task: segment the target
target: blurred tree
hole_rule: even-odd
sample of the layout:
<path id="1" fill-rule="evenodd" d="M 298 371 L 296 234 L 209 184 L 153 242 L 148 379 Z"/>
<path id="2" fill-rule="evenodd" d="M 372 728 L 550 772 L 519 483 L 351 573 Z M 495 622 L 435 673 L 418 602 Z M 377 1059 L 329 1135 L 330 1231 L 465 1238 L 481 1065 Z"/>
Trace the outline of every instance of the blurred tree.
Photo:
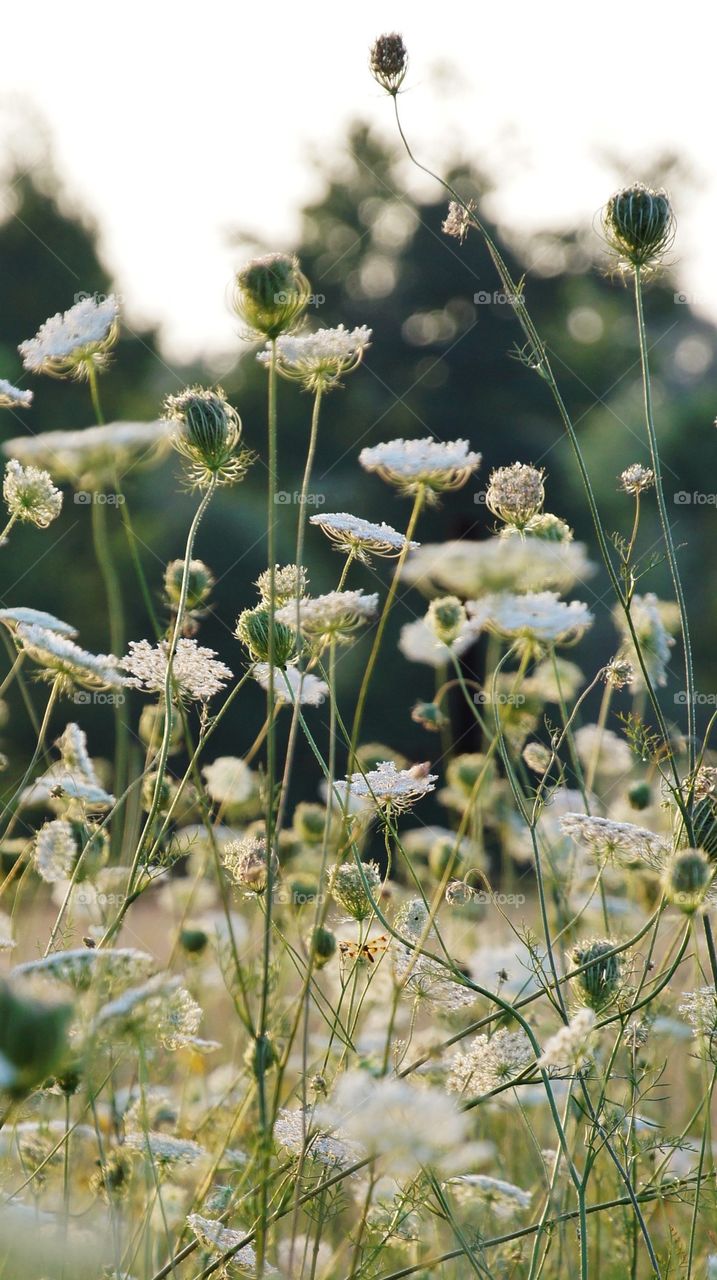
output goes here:
<path id="1" fill-rule="evenodd" d="M 547 467 L 548 508 L 570 520 L 578 537 L 594 545 L 575 465 L 546 387 L 518 358 L 519 330 L 481 242 L 472 233 L 463 246 L 441 234 L 444 198 L 422 203 L 406 193 L 406 173 L 397 151 L 357 123 L 339 156 L 324 163 L 322 196 L 304 210 L 297 250 L 314 289 L 312 324 L 371 325 L 375 337 L 363 367 L 325 401 L 312 495 L 314 505 L 405 525 L 409 505 L 380 481 L 361 472 L 356 457 L 363 446 L 396 436 L 466 437 L 485 455 L 480 477 L 421 521 L 420 540 L 488 536 L 493 523 L 479 497 L 492 467 L 518 459 Z M 647 459 L 631 294 L 605 273 L 606 261 L 593 236 L 544 234 L 527 243 L 510 241 L 494 228 L 516 278 L 529 269 L 526 286 L 529 305 L 549 346 L 593 473 L 606 526 L 625 530 L 631 514 L 626 497 L 617 492 L 617 473 L 630 462 Z M 109 289 L 93 225 L 68 209 L 61 197 L 31 175 L 14 180 L 12 213 L 0 226 L 0 261 L 5 299 L 0 318 L 0 375 L 19 381 L 16 344 L 53 311 L 70 306 L 76 293 Z M 700 492 L 714 468 L 711 391 L 717 350 L 715 328 L 697 317 L 667 276 L 653 284 L 647 301 L 657 409 L 668 486 L 675 494 Z M 249 350 L 223 381 L 244 420 L 245 438 L 259 457 L 241 488 L 220 493 L 202 528 L 199 552 L 217 574 L 214 608 L 201 635 L 237 671 L 244 659 L 230 631 L 238 611 L 253 600 L 253 582 L 265 566 L 264 531 L 265 374 Z M 3 578 L 2 602 L 41 605 L 74 622 L 88 646 L 106 646 L 106 619 L 89 546 L 88 517 L 69 497 L 57 536 L 18 531 Z M 436 741 L 410 722 L 411 705 L 432 692 L 433 674 L 404 662 L 394 647 L 401 624 L 422 612 L 421 597 L 405 592 L 396 609 L 380 671 L 380 690 L 369 702 L 365 737 L 391 736 L 389 745 L 416 759 L 436 752 Z M 124 332 L 111 370 L 101 381 L 107 418 L 157 416 L 163 395 L 187 380 L 211 380 L 206 370 L 169 368 L 158 349 L 156 334 Z M 144 566 L 157 593 L 167 559 L 180 555 L 193 498 L 178 495 L 178 468 L 171 463 L 150 474 L 132 474 L 126 494 L 143 543 Z M 711 635 L 715 622 L 715 568 L 704 561 L 715 510 L 708 502 L 675 501 L 675 520 L 689 594 L 701 603 L 695 637 L 699 689 L 714 687 Z M 2 436 L 92 422 L 86 387 L 35 378 L 36 403 L 29 415 L 5 415 Z M 300 488 L 311 400 L 288 383 L 280 386 L 280 489 L 293 496 Z M 605 578 L 601 573 L 574 591 L 595 610 L 599 623 L 579 653 L 586 671 L 608 658 L 614 643 Z M 306 545 L 315 592 L 334 587 L 342 564 L 321 534 L 312 528 Z M 368 650 L 366 637 L 338 663 L 346 714 Z M 129 636 L 149 635 L 148 621 L 125 556 Z M 252 740 L 254 724 L 243 717 L 217 734 L 217 751 L 243 752 Z M 281 559 L 292 560 L 296 505 L 290 500 L 279 509 Z M 489 186 L 486 176 L 466 166 L 450 176 L 466 195 L 477 196 Z M 380 590 L 392 568 L 379 560 L 372 569 L 354 569 L 353 584 Z M 108 750 L 110 718 L 92 709 L 93 750 Z M 642 589 L 668 592 L 664 564 L 642 582 Z M 658 536 L 649 502 L 645 544 Z M 118 519 L 112 533 L 119 554 L 126 555 Z M 674 657 L 674 690 L 681 686 L 679 659 Z M 258 690 L 252 708 L 262 714 Z"/>

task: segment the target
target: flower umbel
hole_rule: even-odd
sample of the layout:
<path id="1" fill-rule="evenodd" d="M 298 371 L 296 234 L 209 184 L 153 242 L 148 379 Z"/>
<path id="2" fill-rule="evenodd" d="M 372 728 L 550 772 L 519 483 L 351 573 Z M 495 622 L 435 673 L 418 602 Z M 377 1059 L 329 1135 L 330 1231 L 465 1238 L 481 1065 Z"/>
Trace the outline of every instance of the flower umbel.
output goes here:
<path id="1" fill-rule="evenodd" d="M 79 379 L 89 377 L 90 370 L 104 368 L 109 361 L 109 354 L 117 339 L 119 330 L 119 303 L 113 294 L 105 298 L 83 297 L 64 313 L 57 313 L 42 324 L 35 337 L 22 342 L 19 346 L 25 368 L 36 373 L 45 373 L 57 377 L 72 376 Z"/>
<path id="2" fill-rule="evenodd" d="M 365 470 L 376 473 L 388 483 L 395 485 L 402 494 L 411 495 L 424 488 L 430 501 L 436 501 L 441 493 L 461 488 L 481 463 L 481 454 L 470 451 L 467 440 L 442 442 L 429 437 L 422 439 L 398 439 L 362 450 L 358 460 Z"/>
<path id="3" fill-rule="evenodd" d="M 357 368 L 370 344 L 371 332 L 365 325 L 350 331 L 340 324 L 336 329 L 321 329 L 313 333 L 295 335 L 283 334 L 276 339 L 277 369 L 286 378 L 300 382 L 307 391 L 327 391 L 340 385 L 340 379 Z M 271 362 L 271 349 L 259 353 L 257 358 L 263 365 Z"/>
<path id="4" fill-rule="evenodd" d="M 45 528 L 59 516 L 62 506 L 62 494 L 53 484 L 48 472 L 32 466 L 23 467 L 17 460 L 11 459 L 6 465 L 3 487 L 3 496 L 12 520 L 31 523 L 40 528 Z"/>
<path id="5" fill-rule="evenodd" d="M 221 388 L 211 389 L 196 386 L 167 398 L 164 407 L 165 418 L 176 425 L 173 440 L 174 447 L 189 463 L 188 474 L 194 487 L 207 487 L 211 481 L 221 485 L 233 484 L 243 479 L 251 460 L 249 452 L 239 446 L 242 424 L 238 414 L 228 402 Z"/>

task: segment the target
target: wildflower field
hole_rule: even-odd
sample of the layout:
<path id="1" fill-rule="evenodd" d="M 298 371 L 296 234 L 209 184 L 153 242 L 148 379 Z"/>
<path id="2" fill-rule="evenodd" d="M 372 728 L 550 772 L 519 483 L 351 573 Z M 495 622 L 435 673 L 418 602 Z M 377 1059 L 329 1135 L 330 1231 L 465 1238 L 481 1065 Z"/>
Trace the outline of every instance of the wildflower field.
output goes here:
<path id="1" fill-rule="evenodd" d="M 701 607 L 686 600 L 665 489 L 644 297 L 671 247 L 676 227 L 668 194 L 637 183 L 609 197 L 600 221 L 620 304 L 637 340 L 643 396 L 639 459 L 618 472 L 622 525 L 606 526 L 569 402 L 530 308 L 530 280 L 514 278 L 476 203 L 431 174 L 446 203 L 442 232 L 456 254 L 480 240 L 510 307 L 519 363 L 548 399 L 589 518 L 590 542 L 575 539 L 548 471 L 531 454 L 496 466 L 490 439 L 452 439 L 448 422 L 424 438 L 391 438 L 355 447 L 355 505 L 349 513 L 310 502 L 327 399 L 350 403 L 378 337 L 369 327 L 319 327 L 309 305 L 316 287 L 290 253 L 255 257 L 238 270 L 231 296 L 241 340 L 266 377 L 261 450 L 247 447 L 242 411 L 219 386 L 190 385 L 165 399 L 151 421 L 106 421 L 103 374 L 119 363 L 120 306 L 116 296 L 85 295 L 20 344 L 16 383 L 0 379 L 0 409 L 30 425 L 5 442 L 1 714 L 31 727 L 34 747 L 23 759 L 4 758 L 0 861 L 0 1280 L 194 1280 L 239 1275 L 297 1280 L 491 1280 L 674 1280 L 717 1276 L 716 1185 L 711 1113 L 717 1070 L 717 955 L 710 918 L 717 898 L 717 768 L 710 716 L 696 689 L 690 633 Z M 86 506 L 92 594 L 108 652 L 89 651 L 72 620 L 38 608 L 27 575 L 13 573 L 13 548 L 36 539 L 38 565 L 65 501 Z M 221 653 L 204 641 L 217 616 L 214 567 L 203 559 L 204 518 L 222 491 L 239 504 L 249 472 L 264 486 L 263 564 L 251 606 L 224 618 Z M 133 493 L 135 472 L 169 470 L 194 511 L 156 590 L 156 568 Z M 400 35 L 378 38 L 369 65 L 395 116 L 397 143 L 417 165 L 398 108 L 408 57 Z M 33 388 L 47 384 L 60 407 L 69 380 L 82 384 L 95 425 L 33 433 Z M 396 750 L 384 654 L 394 648 L 415 677 L 410 758 Z M 424 540 L 469 485 L 490 513 L 490 536 Z M 298 396 L 307 421 L 301 492 L 284 492 L 282 406 Z M 101 707 L 111 727 L 112 760 L 98 756 L 84 718 Z M 332 548 L 333 589 L 312 589 L 312 560 Z M 147 630 L 124 639 L 127 598 L 141 602 Z M 607 588 L 599 620 L 585 587 L 599 566 Z M 364 517 L 364 495 L 382 491 L 390 523 Z M 292 562 L 278 561 L 277 521 L 291 519 Z M 358 644 L 363 655 L 348 693 L 340 673 Z M 581 641 L 599 631 L 599 663 L 581 658 Z M 379 740 L 369 741 L 365 722 L 385 707 Z M 58 544 L 56 573 L 71 573 Z"/>

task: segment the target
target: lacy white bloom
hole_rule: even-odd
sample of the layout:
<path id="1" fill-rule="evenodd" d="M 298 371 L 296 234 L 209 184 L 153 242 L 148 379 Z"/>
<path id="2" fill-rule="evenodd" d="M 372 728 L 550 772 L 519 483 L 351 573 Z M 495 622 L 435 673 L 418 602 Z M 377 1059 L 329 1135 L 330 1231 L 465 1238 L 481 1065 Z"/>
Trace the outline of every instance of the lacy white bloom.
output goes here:
<path id="1" fill-rule="evenodd" d="M 391 947 L 393 974 L 403 992 L 413 999 L 420 998 L 444 1012 L 458 1011 L 476 1002 L 477 994 L 471 987 L 454 976 L 450 969 L 422 953 L 422 948 L 435 950 L 438 941 L 435 930 L 429 921 L 429 912 L 422 898 L 415 898 L 405 903 L 397 914 L 394 923 L 395 930 L 405 940 L 406 946 L 394 941 Z"/>
<path id="2" fill-rule="evenodd" d="M 70 637 L 77 637 L 77 630 L 70 625 L 48 613 L 28 607 L 12 607 L 5 609 L 0 609 L 0 622 L 6 625 L 11 631 L 15 630 L 18 624 L 35 625 L 49 631 Z"/>
<path id="3" fill-rule="evenodd" d="M 529 1207 L 532 1199 L 531 1193 L 526 1191 L 512 1183 L 485 1175 L 475 1174 L 468 1174 L 447 1179 L 446 1185 L 454 1192 L 461 1203 L 468 1204 L 477 1200 L 483 1203 L 501 1220 L 508 1220 L 521 1210 Z"/>
<path id="4" fill-rule="evenodd" d="M 589 1008 L 581 1008 L 572 1018 L 568 1024 L 562 1027 L 546 1042 L 543 1052 L 538 1061 L 538 1067 L 560 1071 L 580 1069 L 590 1057 L 591 1049 L 595 1036 L 594 1030 L 596 1018 L 594 1011 Z"/>
<path id="5" fill-rule="evenodd" d="M 43 372 L 59 377 L 74 372 L 81 377 L 83 368 L 88 362 L 100 367 L 106 360 L 109 349 L 116 339 L 118 330 L 119 303 L 113 294 L 106 298 L 98 299 L 91 296 L 83 298 L 64 313 L 57 313 L 43 323 L 34 338 L 22 342 L 18 347 L 25 368 L 34 372 Z"/>
<path id="6" fill-rule="evenodd" d="M 229 668 L 217 659 L 214 650 L 200 646 L 195 639 L 179 638 L 172 666 L 172 682 L 177 695 L 180 699 L 206 701 L 220 691 L 233 674 Z M 130 642 L 130 652 L 123 660 L 121 665 L 131 676 L 126 682 L 132 687 L 148 692 L 163 693 L 165 688 L 169 644 L 165 639 L 154 646 L 147 640 Z"/>
<path id="7" fill-rule="evenodd" d="M 624 776 L 630 772 L 633 762 L 633 756 L 627 741 L 611 730 L 594 724 L 586 724 L 576 731 L 574 737 L 577 753 L 584 768 L 589 769 L 594 761 L 596 765 L 596 771 L 606 778 Z"/>
<path id="8" fill-rule="evenodd" d="M 322 704 L 329 692 L 328 685 L 317 677 L 303 672 L 293 667 L 284 669 L 274 668 L 274 696 L 277 702 L 294 703 L 297 699 L 300 705 L 318 706 Z M 264 690 L 269 690 L 269 663 L 256 663 L 252 669 L 252 675 Z"/>
<path id="9" fill-rule="evenodd" d="M 632 598 L 630 612 L 642 657 L 652 686 L 663 687 L 667 684 L 667 670 L 669 666 L 671 650 L 676 642 L 669 632 L 676 620 L 674 609 L 669 604 L 659 601 L 654 593 L 647 593 L 643 596 L 637 594 Z M 623 638 L 621 656 L 627 658 L 635 671 L 632 687 L 636 691 L 644 688 L 644 679 L 633 641 L 622 609 L 616 606 L 613 615 L 617 627 Z"/>
<path id="10" fill-rule="evenodd" d="M 642 862 L 656 870 L 662 869 L 669 854 L 669 844 L 661 837 L 649 830 L 636 825 L 581 813 L 565 813 L 559 821 L 562 832 L 592 851 L 599 864 L 614 863 L 621 865 L 637 862 Z"/>
<path id="11" fill-rule="evenodd" d="M 119 669 L 119 659 L 111 655 L 102 654 L 96 655 L 83 649 L 67 636 L 34 624 L 18 624 L 15 633 L 17 640 L 30 659 L 42 668 L 48 680 L 63 677 L 66 692 L 77 684 L 95 689 L 120 688 L 126 683 Z"/>
<path id="12" fill-rule="evenodd" d="M 254 1249 L 248 1244 L 241 1248 L 237 1247 L 247 1233 L 226 1227 L 220 1222 L 194 1213 L 187 1216 L 187 1223 L 202 1246 L 208 1251 L 222 1256 L 231 1250 L 235 1250 L 228 1262 L 228 1266 L 255 1276 L 257 1257 Z M 264 1264 L 264 1275 L 278 1275 L 276 1268 Z"/>
<path id="13" fill-rule="evenodd" d="M 408 543 L 405 536 L 385 523 L 374 523 L 368 520 L 345 513 L 322 513 L 310 517 L 310 523 L 316 525 L 322 529 L 338 549 L 346 552 L 365 564 L 370 563 L 370 553 L 385 557 L 398 556 Z M 407 545 L 412 549 L 417 549 L 420 544 L 412 541 Z"/>
<path id="14" fill-rule="evenodd" d="M 473 201 L 467 201 L 464 206 L 455 201 L 450 201 L 447 215 L 442 224 L 442 232 L 448 236 L 457 238 L 462 244 L 471 226 L 471 216 L 474 210 L 475 206 Z"/>
<path id="15" fill-rule="evenodd" d="M 224 756 L 216 759 L 210 764 L 203 767 L 202 771 L 205 781 L 207 791 L 212 800 L 221 805 L 241 805 L 252 799 L 257 791 L 257 777 L 243 759 L 231 756 Z"/>
<path id="16" fill-rule="evenodd" d="M 425 619 L 418 619 L 404 625 L 401 630 L 399 641 L 399 649 L 409 661 L 420 662 L 438 669 L 451 661 L 451 654 L 459 656 L 471 647 L 480 632 L 480 626 L 471 620 L 466 620 L 461 626 L 458 634 L 450 646 L 439 641 Z"/>
<path id="17" fill-rule="evenodd" d="M 717 1036 L 717 994 L 712 987 L 698 987 L 697 991 L 691 991 L 685 992 L 684 999 L 678 1007 L 680 1014 L 684 1014 L 696 1036 L 703 1037 L 713 1051 L 713 1043 Z"/>
<path id="18" fill-rule="evenodd" d="M 41 878 L 49 883 L 63 882 L 70 878 L 78 853 L 78 846 L 72 825 L 66 821 L 58 819 L 45 824 L 37 834 L 34 855 L 34 865 Z"/>
<path id="19" fill-rule="evenodd" d="M 145 1034 L 153 1037 L 168 1050 L 176 1050 L 191 1042 L 195 1036 L 202 1017 L 202 1010 L 178 979 L 159 973 L 140 986 L 129 989 L 100 1010 L 90 1030 L 108 1039 L 114 1040 L 120 1037 L 134 1038 Z"/>
<path id="20" fill-rule="evenodd" d="M 207 1154 L 205 1149 L 192 1140 L 177 1138 L 162 1132 L 139 1132 L 129 1132 L 125 1138 L 125 1146 L 139 1154 L 146 1156 L 160 1164 L 192 1164 L 201 1159 Z"/>
<path id="21" fill-rule="evenodd" d="M 298 597 L 303 598 L 307 593 L 309 582 L 307 571 L 304 567 L 293 564 L 282 566 L 276 564 L 273 577 L 274 604 L 277 608 Z M 263 605 L 271 605 L 271 569 L 266 569 L 259 576 L 256 583 Z"/>
<path id="22" fill-rule="evenodd" d="M 6 913 L 0 910 L 0 953 L 12 950 L 16 945 L 13 938 L 12 927 L 12 918 Z"/>
<path id="23" fill-rule="evenodd" d="M 343 800 L 347 795 L 365 802 L 364 807 L 372 809 L 401 811 L 411 807 L 416 801 L 434 790 L 438 775 L 429 774 L 427 765 L 417 765 L 407 769 L 398 769 L 393 761 L 383 761 L 378 764 L 377 768 L 364 774 L 354 773 L 348 780 L 335 782 L 334 787 Z"/>
<path id="24" fill-rule="evenodd" d="M 29 407 L 32 403 L 34 393 L 30 390 L 23 390 L 16 387 L 8 381 L 4 379 L 0 379 L 0 408 L 24 408 Z"/>
<path id="25" fill-rule="evenodd" d="M 378 593 L 366 595 L 360 590 L 333 591 L 316 597 L 307 597 L 290 601 L 275 612 L 277 620 L 289 626 L 295 625 L 298 613 L 300 632 L 310 641 L 326 642 L 333 638 L 340 643 L 346 642 L 356 629 L 369 621 L 375 616 L 378 606 Z"/>
<path id="26" fill-rule="evenodd" d="M 404 494 L 412 494 L 424 487 L 430 497 L 442 492 L 461 488 L 481 463 L 481 454 L 470 451 L 468 440 L 442 442 L 429 438 L 405 440 L 401 438 L 361 450 L 359 461 L 366 471 L 376 473 L 387 482 L 394 485 Z"/>
<path id="27" fill-rule="evenodd" d="M 469 601 L 466 606 L 469 614 L 476 622 L 481 623 L 504 637 L 532 642 L 536 641 L 550 644 L 567 643 L 580 637 L 592 624 L 594 619 L 587 606 L 579 601 L 563 602 L 554 591 L 536 593 L 531 592 L 521 595 L 500 593 L 478 601 Z"/>
<path id="28" fill-rule="evenodd" d="M 25 808 L 49 803 L 51 807 L 64 806 L 67 801 L 85 804 L 92 808 L 109 808 L 115 803 L 114 797 L 102 788 L 93 764 L 88 754 L 85 734 L 75 723 L 69 723 L 55 745 L 60 751 L 61 759 L 21 792 L 20 806 Z"/>
<path id="29" fill-rule="evenodd" d="M 493 537 L 478 541 L 460 540 L 437 544 L 425 544 L 409 556 L 404 566 L 402 576 L 405 581 L 430 592 L 450 591 L 465 599 L 500 591 L 524 591 L 554 589 L 563 592 L 570 590 L 577 581 L 584 581 L 595 572 L 595 566 L 588 560 L 585 545 L 573 542 L 554 542 L 527 535 L 513 538 Z"/>
<path id="30" fill-rule="evenodd" d="M 352 371 L 358 366 L 370 344 L 372 330 L 363 325 L 349 332 L 342 324 L 333 329 L 321 329 L 315 332 L 295 335 L 286 334 L 279 336 L 276 342 L 279 371 L 288 377 L 302 382 L 307 389 L 329 389 L 337 385 L 342 376 Z M 268 343 L 268 349 L 259 353 L 257 359 L 267 365 L 271 363 L 271 347 Z"/>
<path id="31" fill-rule="evenodd" d="M 156 967 L 156 960 L 146 952 L 132 948 L 120 948 L 92 949 L 87 947 L 55 952 L 45 957 L 15 966 L 12 972 L 13 978 L 31 978 L 37 976 L 71 986 L 75 990 L 82 991 L 95 986 L 100 978 L 112 986 L 136 983 L 147 979 Z"/>
<path id="32" fill-rule="evenodd" d="M 466 1053 L 459 1052 L 454 1056 L 447 1082 L 447 1089 L 467 1097 L 475 1097 L 487 1093 L 521 1074 L 536 1058 L 531 1044 L 524 1031 L 512 1032 L 502 1029 L 490 1037 L 483 1035 L 476 1037 Z"/>
<path id="33" fill-rule="evenodd" d="M 32 466 L 23 467 L 16 459 L 11 459 L 6 465 L 3 487 L 3 496 L 10 515 L 16 520 L 31 523 L 41 528 L 45 528 L 59 516 L 62 506 L 62 494 L 54 485 L 48 472 Z"/>
<path id="34" fill-rule="evenodd" d="M 13 438 L 2 445 L 3 452 L 25 464 L 33 464 L 47 469 L 56 480 L 67 481 L 79 489 L 90 488 L 106 481 L 111 484 L 116 473 L 124 473 L 129 467 L 156 461 L 168 453 L 171 445 L 171 425 L 160 420 L 147 422 L 119 422 L 72 431 L 51 431 L 32 436 Z"/>
<path id="35" fill-rule="evenodd" d="M 388 1077 L 375 1078 L 365 1071 L 354 1069 L 341 1076 L 335 1085 L 331 1098 L 316 1109 L 318 1121 L 330 1127 L 340 1127 L 349 1141 L 357 1143 L 371 1156 L 386 1158 L 386 1168 L 396 1177 L 411 1177 L 422 1167 L 441 1168 L 457 1156 L 466 1136 L 467 1121 L 450 1099 L 441 1091 L 431 1088 L 419 1088 L 407 1080 Z"/>
<path id="36" fill-rule="evenodd" d="M 274 1142 L 295 1154 L 301 1154 L 304 1150 L 309 1158 L 329 1168 L 338 1169 L 347 1169 L 365 1158 L 365 1152 L 356 1142 L 348 1141 L 340 1128 L 329 1135 L 317 1130 L 315 1122 L 308 1112 L 300 1110 L 281 1109 L 278 1113 L 273 1132 Z"/>

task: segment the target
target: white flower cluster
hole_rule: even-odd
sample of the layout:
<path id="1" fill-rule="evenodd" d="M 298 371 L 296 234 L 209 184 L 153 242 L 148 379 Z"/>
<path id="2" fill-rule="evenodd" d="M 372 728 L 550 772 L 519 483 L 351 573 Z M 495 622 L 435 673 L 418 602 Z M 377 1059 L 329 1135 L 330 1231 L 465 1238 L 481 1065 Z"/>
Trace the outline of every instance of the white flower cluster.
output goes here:
<path id="1" fill-rule="evenodd" d="M 567 643 L 578 638 L 592 625 L 594 618 L 585 604 L 579 601 L 563 602 L 555 592 L 546 591 L 538 593 L 530 592 L 518 595 L 506 592 L 467 603 L 467 612 L 476 624 L 482 625 L 509 639 L 542 642 L 548 644 Z"/>
<path id="2" fill-rule="evenodd" d="M 615 863 L 623 865 L 640 861 L 655 870 L 662 869 L 671 848 L 666 840 L 653 832 L 634 824 L 616 821 L 598 816 L 569 812 L 560 817 L 559 824 L 563 833 L 592 851 L 600 864 Z"/>
<path id="3" fill-rule="evenodd" d="M 337 385 L 339 378 L 357 367 L 370 344 L 372 331 L 364 325 L 349 331 L 342 324 L 335 328 L 320 329 L 314 332 L 292 335 L 283 333 L 276 341 L 277 358 L 279 370 L 286 376 L 302 381 L 308 389 L 327 388 Z M 268 349 L 259 353 L 257 359 L 267 366 L 271 361 L 271 343 Z"/>
<path id="4" fill-rule="evenodd" d="M 476 1037 L 466 1053 L 459 1052 L 454 1056 L 447 1082 L 447 1089 L 467 1097 L 475 1097 L 487 1093 L 521 1074 L 535 1059 L 535 1054 L 528 1038 L 523 1031 L 511 1032 L 501 1028 L 490 1037 L 483 1035 Z"/>
<path id="5" fill-rule="evenodd" d="M 48 472 L 33 466 L 24 466 L 15 459 L 11 459 L 6 465 L 3 487 L 3 497 L 11 517 L 15 520 L 31 523 L 40 528 L 45 528 L 59 516 L 62 506 L 62 494 L 54 485 Z"/>
<path id="6" fill-rule="evenodd" d="M 276 701 L 292 704 L 297 701 L 301 705 L 319 706 L 323 703 L 329 691 L 328 686 L 323 680 L 309 673 L 302 672 L 293 666 L 285 669 L 274 668 L 274 696 Z M 268 663 L 255 663 L 252 669 L 252 675 L 264 690 L 268 691 L 270 684 L 270 668 Z"/>
<path id="7" fill-rule="evenodd" d="M 34 393 L 30 390 L 25 390 L 18 388 L 5 379 L 0 378 L 0 408 L 24 408 L 29 407 L 32 403 Z"/>
<path id="8" fill-rule="evenodd" d="M 584 581 L 594 573 L 596 567 L 588 560 L 585 545 L 570 541 L 556 542 L 533 536 L 505 538 L 498 536 L 478 541 L 456 540 L 440 544 L 425 544 L 410 554 L 403 568 L 402 577 L 407 582 L 429 592 L 451 591 L 465 599 L 478 597 L 488 593 L 507 591 L 520 592 L 553 589 L 562 592 L 569 590 L 579 581 Z"/>
<path id="9" fill-rule="evenodd" d="M 206 701 L 220 691 L 233 674 L 229 668 L 217 659 L 214 650 L 200 646 L 195 639 L 179 638 L 172 666 L 172 683 L 179 699 Z M 165 639 L 154 646 L 147 640 L 130 642 L 129 651 L 121 663 L 124 670 L 129 673 L 128 685 L 146 692 L 163 694 L 165 690 L 169 645 Z"/>
<path id="10" fill-rule="evenodd" d="M 383 761 L 378 764 L 376 769 L 363 774 L 355 772 L 348 780 L 335 782 L 334 787 L 343 801 L 348 797 L 362 801 L 362 807 L 377 810 L 388 810 L 401 811 L 411 807 L 416 801 L 434 790 L 438 775 L 429 774 L 427 765 L 417 765 L 407 769 L 398 769 L 393 761 Z"/>
<path id="11" fill-rule="evenodd" d="M 458 657 L 472 647 L 480 632 L 480 627 L 474 620 L 466 619 L 461 625 L 459 631 L 449 647 L 436 638 L 435 633 L 424 618 L 407 623 L 402 627 L 399 640 L 399 649 L 409 661 L 424 663 L 437 669 L 450 662 L 452 654 Z"/>
<path id="12" fill-rule="evenodd" d="M 590 1058 L 595 1036 L 594 1030 L 596 1018 L 594 1011 L 589 1008 L 582 1008 L 577 1011 L 568 1024 L 560 1028 L 546 1043 L 538 1062 L 538 1066 L 552 1071 L 564 1072 L 580 1069 Z"/>
<path id="13" fill-rule="evenodd" d="M 31 807 L 48 804 L 53 807 L 65 807 L 67 803 L 84 805 L 91 809 L 111 807 L 116 800 L 101 785 L 95 769 L 87 751 L 86 734 L 75 724 L 70 722 L 55 744 L 60 753 L 60 761 L 54 764 L 42 775 L 22 791 L 20 798 L 20 807 Z"/>
<path id="14" fill-rule="evenodd" d="M 43 674 L 49 679 L 64 678 L 65 687 L 70 688 L 80 685 L 96 689 L 120 688 L 126 683 L 119 669 L 119 659 L 111 655 L 103 654 L 95 655 L 83 649 L 65 634 L 34 624 L 18 623 L 15 629 L 16 640 L 30 659 L 43 669 Z"/>
<path id="15" fill-rule="evenodd" d="M 171 426 L 163 420 L 144 422 L 118 422 L 77 430 L 47 431 L 35 436 L 16 437 L 3 443 L 2 449 L 6 456 L 17 459 L 24 464 L 46 468 L 55 479 L 69 482 L 80 488 L 107 481 L 114 484 L 114 476 L 125 471 L 129 466 L 158 460 L 168 452 L 171 444 Z"/>
<path id="16" fill-rule="evenodd" d="M 367 595 L 360 589 L 356 590 L 333 591 L 316 597 L 306 597 L 290 601 L 275 611 L 277 620 L 289 626 L 294 626 L 298 615 L 300 632 L 308 639 L 314 641 L 324 641 L 334 638 L 340 642 L 346 641 L 357 628 L 371 620 L 375 616 L 378 606 L 378 593 Z"/>
<path id="17" fill-rule="evenodd" d="M 442 442 L 429 437 L 421 439 L 399 439 L 362 449 L 358 461 L 366 471 L 375 473 L 404 493 L 410 494 L 424 488 L 430 495 L 462 487 L 481 462 L 481 455 L 470 450 L 468 440 Z"/>
<path id="18" fill-rule="evenodd" d="M 384 522 L 377 523 L 345 513 L 324 513 L 311 516 L 309 523 L 318 526 L 340 550 L 347 552 L 363 563 L 369 563 L 369 553 L 384 556 L 392 556 L 399 555 L 407 545 L 412 549 L 418 549 L 419 543 L 412 541 L 408 545 L 405 536 Z"/>
<path id="19" fill-rule="evenodd" d="M 75 362 L 100 353 L 115 338 L 119 313 L 119 303 L 113 294 L 105 298 L 83 297 L 64 313 L 58 313 L 46 320 L 33 338 L 22 342 L 18 348 L 23 358 L 24 367 L 30 371 L 63 374 Z"/>

